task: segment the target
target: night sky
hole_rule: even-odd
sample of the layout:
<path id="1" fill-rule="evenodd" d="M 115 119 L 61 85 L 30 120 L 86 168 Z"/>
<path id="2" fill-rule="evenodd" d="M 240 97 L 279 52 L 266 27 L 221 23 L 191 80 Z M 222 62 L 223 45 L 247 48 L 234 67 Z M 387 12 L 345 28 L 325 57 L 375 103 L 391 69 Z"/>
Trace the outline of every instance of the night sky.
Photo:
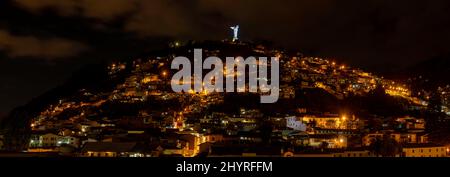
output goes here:
<path id="1" fill-rule="evenodd" d="M 194 0 L 190 1 L 160 0 L 137 1 L 130 0 L 0 0 L 0 117 L 15 107 L 20 105 L 62 83 L 75 71 L 84 65 L 94 62 L 131 58 L 147 51 L 167 45 L 167 41 L 176 39 L 215 40 L 229 38 L 231 32 L 228 27 L 238 23 L 241 28 L 241 39 L 246 40 L 269 40 L 280 46 L 307 52 L 316 55 L 335 58 L 340 61 L 376 72 L 404 68 L 435 56 L 450 53 L 450 2 L 446 0 L 289 0 L 280 1 L 248 0 L 243 1 L 221 0 Z"/>

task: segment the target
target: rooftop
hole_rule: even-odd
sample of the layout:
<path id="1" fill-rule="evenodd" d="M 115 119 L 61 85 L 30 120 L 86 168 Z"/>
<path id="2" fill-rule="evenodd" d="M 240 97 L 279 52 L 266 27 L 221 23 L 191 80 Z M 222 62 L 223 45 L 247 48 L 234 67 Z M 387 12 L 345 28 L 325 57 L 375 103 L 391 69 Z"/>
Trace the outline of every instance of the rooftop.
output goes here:
<path id="1" fill-rule="evenodd" d="M 82 150 L 84 152 L 90 151 L 97 152 L 130 152 L 134 150 L 136 146 L 136 143 L 132 142 L 89 142 L 87 143 L 86 143 Z"/>
<path id="2" fill-rule="evenodd" d="M 407 144 L 403 145 L 403 148 L 424 148 L 439 147 L 446 147 L 443 145 L 432 143 L 422 143 L 420 144 Z"/>

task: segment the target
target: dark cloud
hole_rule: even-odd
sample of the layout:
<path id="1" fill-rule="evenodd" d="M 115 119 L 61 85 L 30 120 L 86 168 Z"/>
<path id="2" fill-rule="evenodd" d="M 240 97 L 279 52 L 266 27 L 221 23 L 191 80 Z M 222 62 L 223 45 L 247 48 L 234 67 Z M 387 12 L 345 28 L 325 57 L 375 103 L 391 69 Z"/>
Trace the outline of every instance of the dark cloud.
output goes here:
<path id="1" fill-rule="evenodd" d="M 175 1 L 167 0 L 157 0 L 155 1 L 140 1 L 138 10 L 126 21 L 124 29 L 127 31 L 137 32 L 139 35 L 148 36 L 156 36 L 160 35 L 171 36 L 182 36 L 193 32 L 197 30 L 195 24 L 196 23 L 192 23 L 189 12 L 186 11 L 186 9 Z"/>
<path id="2" fill-rule="evenodd" d="M 8 56 L 12 58 L 23 57 L 29 57 L 46 59 L 50 59 L 72 57 L 87 49 L 86 46 L 78 42 L 60 38 L 40 39 L 36 37 L 32 36 L 19 36 L 10 34 L 8 31 L 0 30 L 0 49 L 6 52 Z"/>
<path id="3" fill-rule="evenodd" d="M 131 11 L 137 8 L 137 0 L 110 0 L 106 1 L 102 0 L 42 0 L 13 0 L 17 5 L 38 14 L 45 10 L 50 8 L 56 10 L 57 13 L 61 15 L 66 16 L 80 15 L 85 17 L 106 20 L 112 20 L 113 18 Z"/>
<path id="4" fill-rule="evenodd" d="M 63 1 L 41 0 L 14 0 L 17 4 L 34 12 L 49 8 L 55 8 L 61 15 L 72 16 L 76 15 L 106 21 L 113 21 L 116 17 L 125 15 L 122 28 L 123 32 L 133 32 L 140 36 L 168 36 L 189 39 L 221 39 L 226 37 L 229 33 L 227 26 L 238 23 L 242 26 L 242 37 L 246 39 L 268 39 L 285 46 L 308 51 L 314 51 L 318 54 L 339 58 L 358 65 L 371 66 L 387 63 L 401 65 L 406 61 L 416 62 L 438 53 L 450 52 L 445 47 L 449 37 L 448 31 L 450 27 L 449 2 L 445 0 L 422 1 L 392 0 L 319 0 L 315 1 L 303 0 L 266 1 L 262 0 L 231 1 L 227 0 L 198 0 L 186 1 L 164 0 L 141 1 L 133 0 L 114 0 L 110 1 L 96 0 L 67 0 Z"/>
<path id="5" fill-rule="evenodd" d="M 359 65 L 370 66 L 388 63 L 401 65 L 410 64 L 425 59 L 442 52 L 448 52 L 450 49 L 444 49 L 450 36 L 446 31 L 450 29 L 449 2 L 444 0 L 422 1 L 410 1 L 400 0 L 396 1 L 380 0 L 329 0 L 307 1 L 298 0 L 276 1 L 256 1 L 252 0 L 231 2 L 224 0 L 211 1 L 203 0 L 203 9 L 220 12 L 231 21 L 241 24 L 243 32 L 251 38 L 264 37 L 285 45 L 302 49 L 314 50 L 319 54 L 339 58 Z"/>
<path id="6" fill-rule="evenodd" d="M 36 14 L 41 14 L 45 11 L 50 9 L 56 11 L 57 14 L 68 17 L 75 16 L 98 20 L 101 22 L 109 22 L 114 21 L 117 17 L 121 17 L 125 20 L 123 23 L 123 28 L 124 32 L 133 32 L 142 37 L 151 36 L 158 36 L 187 37 L 194 38 L 199 36 L 202 32 L 203 25 L 199 23 L 201 19 L 201 15 L 198 11 L 199 9 L 196 5 L 186 1 L 185 2 L 172 0 L 153 0 L 149 1 L 127 0 L 67 0 L 63 1 L 43 0 L 13 0 L 17 6 L 30 11 Z M 94 24 L 98 27 L 100 24 Z"/>

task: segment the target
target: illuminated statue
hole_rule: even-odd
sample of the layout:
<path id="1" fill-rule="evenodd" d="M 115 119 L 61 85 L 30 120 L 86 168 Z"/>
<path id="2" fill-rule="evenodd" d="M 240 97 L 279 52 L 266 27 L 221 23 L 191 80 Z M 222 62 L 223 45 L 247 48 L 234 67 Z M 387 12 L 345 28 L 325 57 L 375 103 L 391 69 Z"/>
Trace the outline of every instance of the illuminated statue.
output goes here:
<path id="1" fill-rule="evenodd" d="M 233 42 L 237 40 L 238 40 L 239 25 L 234 26 L 230 27 L 233 31 L 233 35 L 234 33 L 233 38 Z"/>

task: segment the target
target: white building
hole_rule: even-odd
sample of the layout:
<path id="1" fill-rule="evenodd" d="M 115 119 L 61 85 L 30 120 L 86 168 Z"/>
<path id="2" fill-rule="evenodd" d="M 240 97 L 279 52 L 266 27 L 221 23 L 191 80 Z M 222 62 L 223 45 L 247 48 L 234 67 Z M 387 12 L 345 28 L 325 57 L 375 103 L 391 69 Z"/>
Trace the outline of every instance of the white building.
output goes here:
<path id="1" fill-rule="evenodd" d="M 294 116 L 290 116 L 292 117 L 286 117 L 286 127 L 291 128 L 295 130 L 302 131 L 306 131 L 307 126 L 300 121 L 296 119 L 298 118 Z"/>
<path id="2" fill-rule="evenodd" d="M 79 147 L 80 145 L 79 139 L 75 137 L 69 136 L 60 136 L 52 133 L 48 133 L 46 134 L 36 134 L 31 136 L 30 141 L 30 148 L 45 148 L 58 147 L 64 145 L 70 145 L 75 147 Z"/>
<path id="3" fill-rule="evenodd" d="M 78 138 L 71 136 L 62 136 L 60 137 L 59 137 L 57 142 L 57 146 L 66 145 L 70 145 L 77 148 L 80 146 L 80 142 Z"/>
<path id="4" fill-rule="evenodd" d="M 57 144 L 59 137 L 58 135 L 50 133 L 46 133 L 48 134 L 43 134 L 45 135 L 40 136 L 39 141 L 39 145 L 40 143 L 41 147 L 56 147 L 57 145 Z"/>

